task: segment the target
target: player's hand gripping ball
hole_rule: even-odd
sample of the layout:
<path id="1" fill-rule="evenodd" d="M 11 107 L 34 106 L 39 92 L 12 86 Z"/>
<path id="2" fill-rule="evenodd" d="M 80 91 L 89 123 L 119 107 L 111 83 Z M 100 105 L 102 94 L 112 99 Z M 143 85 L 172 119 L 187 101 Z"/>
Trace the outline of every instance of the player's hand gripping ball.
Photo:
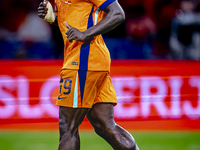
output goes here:
<path id="1" fill-rule="evenodd" d="M 53 10 L 53 8 L 50 2 L 46 0 L 44 0 L 44 1 L 40 3 L 38 10 L 38 16 L 43 19 L 51 23 L 53 23 L 55 20 L 55 16 Z"/>

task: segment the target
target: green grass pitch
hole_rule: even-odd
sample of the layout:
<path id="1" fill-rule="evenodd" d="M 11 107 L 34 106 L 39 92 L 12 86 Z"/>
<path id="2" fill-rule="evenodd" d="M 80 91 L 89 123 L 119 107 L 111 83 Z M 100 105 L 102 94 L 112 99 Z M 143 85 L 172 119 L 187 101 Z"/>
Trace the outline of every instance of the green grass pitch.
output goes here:
<path id="1" fill-rule="evenodd" d="M 175 132 L 177 133 L 169 132 L 170 133 L 158 132 L 151 133 L 139 132 L 131 132 L 131 133 L 135 138 L 140 148 L 140 150 L 200 150 L 200 132 L 193 133 L 187 132 L 188 133 Z M 10 132 L 0 131 L 0 149 L 3 150 L 56 150 L 58 146 L 58 141 L 59 137 L 58 132 Z M 91 132 L 81 131 L 80 135 L 81 139 L 81 150 L 112 150 L 112 149 L 104 140 L 99 137 L 93 132 Z"/>

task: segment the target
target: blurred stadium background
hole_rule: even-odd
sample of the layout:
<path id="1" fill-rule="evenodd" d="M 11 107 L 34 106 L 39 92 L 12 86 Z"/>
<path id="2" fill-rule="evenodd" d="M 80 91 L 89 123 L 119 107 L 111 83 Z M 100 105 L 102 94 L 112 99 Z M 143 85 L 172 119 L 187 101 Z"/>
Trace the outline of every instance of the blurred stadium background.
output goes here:
<path id="1" fill-rule="evenodd" d="M 112 31 L 103 35 L 110 52 L 112 60 L 111 73 L 112 80 L 117 93 L 118 103 L 114 111 L 116 122 L 123 127 L 129 130 L 136 140 L 141 150 L 147 150 L 151 149 L 156 150 L 200 150 L 200 48 L 200 0 L 118 0 L 124 9 L 126 14 L 126 21 L 121 25 Z M 30 150 L 34 149 L 45 150 L 57 149 L 58 143 L 58 108 L 55 103 L 58 94 L 59 84 L 59 73 L 62 65 L 63 53 L 63 42 L 58 27 L 52 26 L 41 19 L 37 16 L 37 8 L 41 0 L 0 0 L 0 149 L 9 150 Z M 95 134 L 86 118 L 80 128 L 81 132 L 81 150 L 103 149 L 108 150 L 112 149 L 108 144 Z M 49 1 L 53 4 L 53 0 Z"/>

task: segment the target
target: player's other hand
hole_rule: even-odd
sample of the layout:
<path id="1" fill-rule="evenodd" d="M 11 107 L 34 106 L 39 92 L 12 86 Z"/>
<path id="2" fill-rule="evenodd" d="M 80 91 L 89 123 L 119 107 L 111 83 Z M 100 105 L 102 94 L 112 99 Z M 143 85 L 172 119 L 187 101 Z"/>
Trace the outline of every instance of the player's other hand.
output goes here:
<path id="1" fill-rule="evenodd" d="M 45 18 L 46 14 L 47 14 L 48 8 L 46 8 L 48 2 L 49 1 L 45 0 L 39 4 L 38 11 L 38 16 L 43 19 Z"/>
<path id="2" fill-rule="evenodd" d="M 68 28 L 68 32 L 67 30 L 66 33 L 64 34 L 66 34 L 69 41 L 70 42 L 74 41 L 72 40 L 81 41 L 85 41 L 87 39 L 85 33 L 80 31 L 79 30 L 75 28 L 70 26 L 67 22 L 65 22 L 65 26 Z"/>

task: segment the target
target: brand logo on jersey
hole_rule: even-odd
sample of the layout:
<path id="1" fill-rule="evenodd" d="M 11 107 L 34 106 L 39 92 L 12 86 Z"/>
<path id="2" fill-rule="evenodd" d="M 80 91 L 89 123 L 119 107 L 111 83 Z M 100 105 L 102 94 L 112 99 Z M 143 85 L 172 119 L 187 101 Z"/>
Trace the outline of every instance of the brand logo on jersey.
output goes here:
<path id="1" fill-rule="evenodd" d="M 72 65 L 78 65 L 78 62 L 72 62 Z"/>
<path id="2" fill-rule="evenodd" d="M 65 4 L 71 4 L 71 1 L 65 0 Z"/>

